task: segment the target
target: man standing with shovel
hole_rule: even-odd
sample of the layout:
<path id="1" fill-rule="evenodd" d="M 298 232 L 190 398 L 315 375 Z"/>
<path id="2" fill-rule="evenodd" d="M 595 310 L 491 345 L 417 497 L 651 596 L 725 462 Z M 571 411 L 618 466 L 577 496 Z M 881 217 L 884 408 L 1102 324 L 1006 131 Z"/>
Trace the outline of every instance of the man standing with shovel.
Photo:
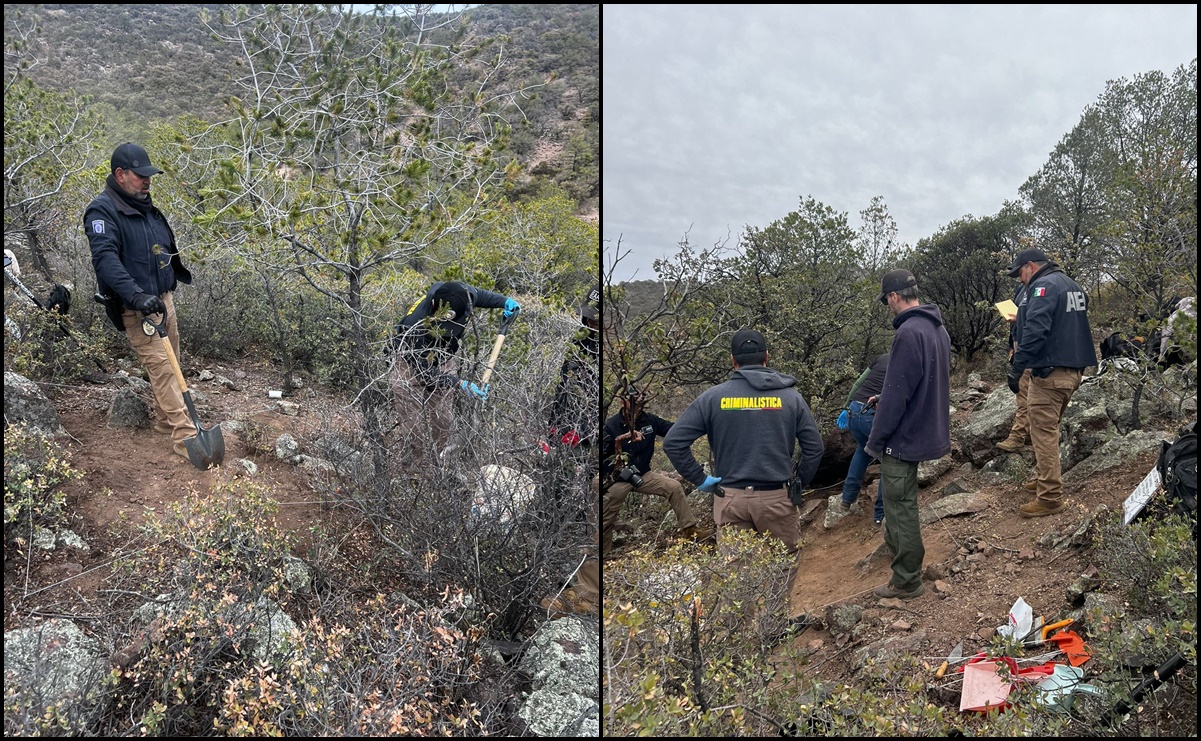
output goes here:
<path id="1" fill-rule="evenodd" d="M 153 205 L 150 193 L 151 177 L 164 172 L 151 164 L 145 149 L 128 141 L 115 149 L 110 159 L 111 173 L 104 189 L 86 208 L 83 223 L 90 247 L 100 295 L 106 297 L 106 313 L 117 328 L 125 333 L 149 376 L 157 408 L 156 432 L 171 436 L 173 453 L 188 459 L 187 441 L 197 435 L 197 429 L 184 406 L 183 392 L 177 382 L 173 362 L 164 343 L 158 337 L 143 331 L 143 317 L 158 314 L 176 358 L 179 354 L 179 334 L 172 294 L 179 283 L 191 284 L 191 274 L 182 264 L 174 234 L 164 214 Z"/>
<path id="2" fill-rule="evenodd" d="M 391 373 L 391 381 L 403 444 L 407 447 L 408 460 L 417 461 L 444 451 L 450 438 L 452 417 L 450 391 L 457 389 L 478 400 L 487 400 L 491 369 L 508 326 L 520 311 L 520 305 L 514 299 L 461 282 L 435 282 L 395 326 L 395 331 L 387 346 L 398 356 Z M 502 327 L 486 373 L 479 384 L 462 379 L 455 372 L 443 368 L 443 362 L 453 360 L 474 308 L 504 309 Z"/>

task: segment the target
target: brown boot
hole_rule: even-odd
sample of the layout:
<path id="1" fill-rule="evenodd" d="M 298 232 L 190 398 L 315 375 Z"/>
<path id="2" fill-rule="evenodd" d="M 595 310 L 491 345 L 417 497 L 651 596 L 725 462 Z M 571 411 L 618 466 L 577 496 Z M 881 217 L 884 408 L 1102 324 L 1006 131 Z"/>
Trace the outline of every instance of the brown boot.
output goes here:
<path id="1" fill-rule="evenodd" d="M 700 541 L 705 540 L 712 536 L 715 531 L 711 528 L 702 528 L 694 525 L 682 529 L 680 535 L 684 538 L 693 541 Z"/>
<path id="2" fill-rule="evenodd" d="M 1035 492 L 1037 491 L 1037 480 L 1031 480 L 1026 482 L 1021 485 L 1026 491 Z"/>
<path id="3" fill-rule="evenodd" d="M 1010 453 L 1016 452 L 1027 446 L 1028 442 L 1024 437 L 1011 434 L 1006 439 L 995 444 L 997 448 Z"/>

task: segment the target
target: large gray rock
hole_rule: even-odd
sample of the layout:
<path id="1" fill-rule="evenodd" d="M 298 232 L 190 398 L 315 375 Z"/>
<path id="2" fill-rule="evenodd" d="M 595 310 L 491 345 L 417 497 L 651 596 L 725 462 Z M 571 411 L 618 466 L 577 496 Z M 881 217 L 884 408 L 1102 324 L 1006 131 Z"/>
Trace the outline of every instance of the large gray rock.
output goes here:
<path id="1" fill-rule="evenodd" d="M 67 437 L 68 435 L 54 406 L 33 381 L 15 372 L 6 371 L 4 375 L 4 393 L 3 402 L 6 424 L 25 422 L 29 427 L 40 431 L 45 435 L 51 437 Z"/>
<path id="2" fill-rule="evenodd" d="M 10 711 L 26 707 L 35 719 L 51 706 L 57 707 L 57 714 L 68 722 L 67 733 L 81 735 L 100 708 L 98 700 L 108 669 L 107 661 L 96 641 L 69 620 L 51 619 L 35 627 L 13 630 L 4 634 L 4 680 L 6 736 L 10 730 L 9 719 L 20 717 L 23 713 Z M 26 728 L 17 735 L 31 735 L 32 729 Z"/>
<path id="3" fill-rule="evenodd" d="M 599 736 L 599 678 L 600 652 L 598 627 L 576 617 L 565 617 L 545 623 L 531 640 L 530 645 L 519 664 L 519 669 L 531 677 L 533 690 L 518 713 L 533 733 L 542 736 Z"/>
<path id="4" fill-rule="evenodd" d="M 1016 396 L 1005 386 L 1001 386 L 988 395 L 983 404 L 976 408 L 966 424 L 956 429 L 954 433 L 962 451 L 975 466 L 979 467 L 1001 452 L 994 447 L 995 443 L 1007 437 L 1016 411 Z"/>
<path id="5" fill-rule="evenodd" d="M 148 427 L 151 423 L 149 406 L 145 399 L 131 388 L 125 388 L 118 392 L 110 405 L 107 424 L 109 428 L 131 427 L 140 428 Z"/>
<path id="6" fill-rule="evenodd" d="M 935 482 L 947 471 L 954 465 L 952 457 L 949 453 L 948 455 L 936 460 L 919 462 L 918 466 L 917 475 L 918 483 L 919 487 L 925 487 Z"/>
<path id="7" fill-rule="evenodd" d="M 1087 458 L 1063 475 L 1064 484 L 1080 482 L 1101 471 L 1127 463 L 1145 451 L 1157 449 L 1161 440 L 1166 437 L 1164 432 L 1138 430 L 1123 436 L 1115 436 L 1110 439 Z"/>

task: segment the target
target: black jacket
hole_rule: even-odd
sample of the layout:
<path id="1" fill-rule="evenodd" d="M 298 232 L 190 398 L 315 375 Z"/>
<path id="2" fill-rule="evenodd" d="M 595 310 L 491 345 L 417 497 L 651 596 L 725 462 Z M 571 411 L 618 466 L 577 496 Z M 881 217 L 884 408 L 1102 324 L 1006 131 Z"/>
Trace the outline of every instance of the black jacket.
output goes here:
<path id="1" fill-rule="evenodd" d="M 663 442 L 665 454 L 682 477 L 696 485 L 703 484 L 706 474 L 691 452 L 691 446 L 701 435 L 707 435 L 714 462 L 714 476 L 722 478 L 722 486 L 737 488 L 778 483 L 782 487 L 794 474 L 804 487 L 813 479 L 824 452 L 824 443 L 810 409 L 795 388 L 796 379 L 764 366 L 749 365 L 733 370 L 728 381 L 705 390 L 680 416 Z M 790 460 L 797 444 L 801 447 L 800 459 L 794 470 Z"/>
<path id="2" fill-rule="evenodd" d="M 1012 362 L 1014 369 L 1062 367 L 1082 370 L 1098 363 L 1087 313 L 1087 298 L 1085 292 L 1057 266 L 1048 264 L 1032 277 L 1020 301 L 1015 329 L 1017 348 Z"/>
<path id="3" fill-rule="evenodd" d="M 634 429 L 643 430 L 643 438 L 637 442 L 632 442 L 628 438 L 622 441 L 621 451 L 628 455 L 630 464 L 635 466 L 641 475 L 649 471 L 654 451 L 656 436 L 665 436 L 674 424 L 644 410 L 634 419 Z M 616 438 L 631 430 L 626 426 L 622 414 L 618 413 L 609 418 L 605 423 L 602 439 L 602 479 L 607 478 L 614 469 L 616 461 L 615 448 Z"/>
<path id="4" fill-rule="evenodd" d="M 460 380 L 457 375 L 440 370 L 441 361 L 454 355 L 457 351 L 467 323 L 475 308 L 503 309 L 507 296 L 465 284 L 470 297 L 470 302 L 466 313 L 452 321 L 424 321 L 433 315 L 433 297 L 438 288 L 444 284 L 440 281 L 432 284 L 425 295 L 413 304 L 394 328 L 394 334 L 388 344 L 406 362 L 411 366 L 429 390 L 437 387 L 452 388 L 459 385 Z"/>
<path id="5" fill-rule="evenodd" d="M 595 333 L 582 328 L 573 345 L 569 350 L 560 371 L 560 376 L 548 418 L 548 426 L 561 433 L 572 429 L 585 441 L 594 442 L 599 414 L 598 399 L 599 343 Z"/>
<path id="6" fill-rule="evenodd" d="M 100 294 L 120 297 L 127 309 L 133 309 L 132 302 L 137 293 L 159 296 L 175 289 L 178 282 L 191 284 L 191 273 L 183 266 L 174 234 L 165 217 L 151 202 L 136 208 L 120 191 L 111 175 L 105 189 L 86 208 L 83 220 L 85 233 L 88 239 Z"/>

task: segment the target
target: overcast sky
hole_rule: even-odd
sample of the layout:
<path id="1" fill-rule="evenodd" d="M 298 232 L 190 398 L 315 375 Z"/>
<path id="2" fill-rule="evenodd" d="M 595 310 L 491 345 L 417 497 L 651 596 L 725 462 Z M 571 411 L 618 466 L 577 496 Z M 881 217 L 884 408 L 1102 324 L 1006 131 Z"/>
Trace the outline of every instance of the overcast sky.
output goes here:
<path id="1" fill-rule="evenodd" d="M 651 260 L 672 254 L 687 230 L 692 245 L 736 244 L 746 225 L 763 227 L 797 209 L 807 195 L 847 216 L 853 229 L 862 225 L 858 214 L 879 194 L 897 223 L 900 241 L 912 245 L 960 217 L 994 215 L 1047 160 L 1051 151 L 1105 89 L 1106 82 L 1159 70 L 1169 75 L 1196 57 L 1197 5 L 829 6 L 603 5 L 603 182 L 602 231 L 607 271 L 619 237 L 622 251 L 631 251 L 614 272 L 615 281 L 655 278 Z"/>

